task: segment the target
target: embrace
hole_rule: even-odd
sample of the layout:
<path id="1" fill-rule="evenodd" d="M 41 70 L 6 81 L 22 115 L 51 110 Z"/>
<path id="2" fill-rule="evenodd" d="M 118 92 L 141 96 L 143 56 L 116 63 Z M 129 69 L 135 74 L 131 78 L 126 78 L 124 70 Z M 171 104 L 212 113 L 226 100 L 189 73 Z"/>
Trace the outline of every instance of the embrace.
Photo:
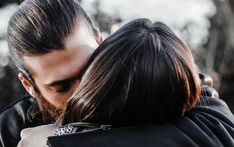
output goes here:
<path id="1" fill-rule="evenodd" d="M 109 37 L 104 40 L 98 28 L 94 26 L 86 12 L 73 0 L 25 0 L 10 20 L 8 28 L 8 42 L 11 55 L 19 71 L 18 77 L 30 96 L 20 100 L 0 114 L 0 133 L 1 146 L 6 147 L 10 146 L 27 147 L 36 146 L 41 147 L 80 146 L 84 147 L 91 146 L 113 147 L 142 146 L 146 147 L 161 146 L 195 146 L 234 146 L 234 117 L 225 102 L 218 98 L 218 94 L 203 74 L 199 73 L 190 50 L 184 42 L 180 40 L 167 25 L 161 22 L 153 22 L 146 18 L 135 19 L 127 23 Z"/>

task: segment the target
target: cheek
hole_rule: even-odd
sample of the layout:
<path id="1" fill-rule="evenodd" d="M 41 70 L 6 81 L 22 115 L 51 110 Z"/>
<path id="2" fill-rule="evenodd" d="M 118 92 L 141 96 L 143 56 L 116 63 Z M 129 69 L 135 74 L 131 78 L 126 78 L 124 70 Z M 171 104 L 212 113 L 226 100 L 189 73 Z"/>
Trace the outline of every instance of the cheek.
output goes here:
<path id="1" fill-rule="evenodd" d="M 60 94 L 54 91 L 49 90 L 47 89 L 41 88 L 40 91 L 41 96 L 48 102 L 54 106 L 58 108 L 63 109 L 65 107 L 68 97 L 66 94 Z"/>

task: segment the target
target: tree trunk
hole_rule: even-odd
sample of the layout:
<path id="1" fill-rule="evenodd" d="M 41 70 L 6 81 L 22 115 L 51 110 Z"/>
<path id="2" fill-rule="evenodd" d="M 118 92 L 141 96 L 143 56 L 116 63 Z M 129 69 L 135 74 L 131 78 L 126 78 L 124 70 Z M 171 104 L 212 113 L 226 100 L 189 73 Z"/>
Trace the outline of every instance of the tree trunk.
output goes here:
<path id="1" fill-rule="evenodd" d="M 214 85 L 217 90 L 219 90 L 220 98 L 224 99 L 228 104 L 233 113 L 234 111 L 234 1 L 232 0 L 214 0 L 215 3 L 217 8 L 217 12 L 215 16 L 211 19 L 211 25 L 209 37 L 209 40 L 206 46 L 208 55 L 207 54 L 206 63 L 206 67 L 209 74 L 213 76 L 214 81 Z"/>

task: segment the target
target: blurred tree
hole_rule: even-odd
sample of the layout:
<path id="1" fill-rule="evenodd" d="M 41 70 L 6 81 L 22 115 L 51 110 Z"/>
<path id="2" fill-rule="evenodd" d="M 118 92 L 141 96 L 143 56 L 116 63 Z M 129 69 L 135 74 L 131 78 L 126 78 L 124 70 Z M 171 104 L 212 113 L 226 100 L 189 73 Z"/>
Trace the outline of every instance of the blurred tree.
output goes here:
<path id="1" fill-rule="evenodd" d="M 95 0 L 92 7 L 93 7 L 94 12 L 93 13 L 91 17 L 92 17 L 96 24 L 101 30 L 101 31 L 105 32 L 109 34 L 111 34 L 111 28 L 113 24 L 117 23 L 121 23 L 122 21 L 122 19 L 120 17 L 116 16 L 109 15 L 106 13 L 102 11 L 101 6 L 101 0 Z"/>
<path id="2" fill-rule="evenodd" d="M 217 13 L 210 20 L 211 24 L 209 38 L 208 42 L 205 46 L 206 50 L 202 57 L 205 59 L 205 67 L 207 70 L 208 74 L 212 75 L 216 89 L 219 90 L 220 98 L 224 99 L 228 104 L 233 113 L 234 111 L 234 18 L 234 0 L 214 0 L 216 5 Z"/>
<path id="3" fill-rule="evenodd" d="M 15 101 L 20 98 L 21 98 L 27 94 L 26 92 L 17 78 L 17 76 L 16 72 L 15 72 L 13 67 L 10 67 L 10 65 L 4 67 L 0 67 L 0 72 L 1 76 L 0 81 L 0 94 L 1 92 L 0 99 L 0 110 L 4 107 Z M 10 64 L 13 66 L 12 60 Z"/>
<path id="4" fill-rule="evenodd" d="M 0 110 L 7 106 L 11 103 L 22 97 L 26 95 L 26 93 L 20 82 L 18 81 L 16 72 L 14 70 L 14 66 L 12 61 L 9 62 L 11 63 L 7 66 L 0 64 L 0 94 L 1 92 L 0 99 Z M 24 0 L 0 0 L 0 8 L 6 6 L 7 4 L 14 3 L 19 3 Z M 0 36 L 0 41 L 5 39 L 6 37 L 4 33 L 3 36 Z M 2 63 L 2 59 L 1 58 L 10 58 L 8 57 L 4 57 L 0 56 L 0 58 Z"/>

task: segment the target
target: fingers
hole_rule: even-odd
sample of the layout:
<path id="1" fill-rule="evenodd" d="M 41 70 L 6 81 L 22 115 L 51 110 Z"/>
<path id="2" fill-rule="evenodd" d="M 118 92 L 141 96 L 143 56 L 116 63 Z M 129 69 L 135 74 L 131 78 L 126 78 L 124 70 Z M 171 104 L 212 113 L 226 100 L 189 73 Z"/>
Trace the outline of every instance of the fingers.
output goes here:
<path id="1" fill-rule="evenodd" d="M 201 79 L 202 83 L 202 85 L 206 85 L 212 87 L 213 87 L 213 80 L 210 76 L 203 73 L 199 73 L 199 78 Z"/>

